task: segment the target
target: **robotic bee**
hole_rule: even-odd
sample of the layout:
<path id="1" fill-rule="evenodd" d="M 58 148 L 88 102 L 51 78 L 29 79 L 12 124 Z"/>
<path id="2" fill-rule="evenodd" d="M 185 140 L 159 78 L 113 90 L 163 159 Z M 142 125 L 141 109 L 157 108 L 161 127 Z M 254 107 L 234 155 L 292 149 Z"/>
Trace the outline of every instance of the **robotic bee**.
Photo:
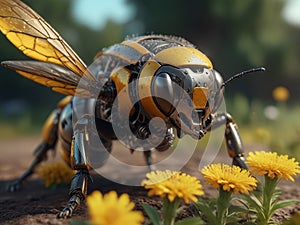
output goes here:
<path id="1" fill-rule="evenodd" d="M 242 144 L 237 127 L 231 116 L 225 112 L 221 113 L 217 111 L 222 101 L 224 88 L 231 81 L 252 72 L 263 71 L 264 67 L 245 71 L 232 77 L 225 82 L 213 66 L 208 57 L 198 50 L 190 43 L 182 38 L 159 35 L 152 35 L 133 37 L 105 49 L 96 55 L 94 63 L 88 68 L 56 31 L 34 11 L 19 0 L 0 0 L 0 29 L 7 39 L 26 55 L 38 61 L 6 61 L 1 63 L 4 67 L 14 70 L 21 75 L 67 96 L 61 100 L 44 125 L 42 142 L 35 151 L 35 158 L 28 170 L 18 179 L 9 185 L 9 191 L 14 191 L 20 188 L 23 181 L 31 175 L 38 164 L 46 158 L 47 152 L 55 147 L 59 140 L 62 145 L 61 156 L 77 172 L 72 179 L 69 193 L 70 197 L 66 207 L 58 214 L 59 218 L 70 217 L 74 211 L 85 198 L 89 176 L 89 168 L 102 166 L 107 159 L 111 150 L 113 140 L 122 139 L 131 150 L 140 147 L 144 148 L 144 153 L 147 164 L 152 165 L 151 150 L 165 151 L 171 147 L 175 139 L 175 135 L 180 138 L 187 134 L 195 139 L 200 139 L 214 127 L 225 125 L 225 138 L 229 154 L 233 159 L 233 164 L 246 168 L 244 161 Z M 164 121 L 166 129 L 162 129 L 154 124 L 153 128 L 149 129 L 149 123 L 155 116 Z M 151 143 L 137 146 L 137 140 L 146 140 L 151 136 L 160 140 L 154 147 Z M 116 132 L 116 127 L 112 125 L 117 123 L 117 130 L 127 132 Z M 178 105 L 182 106 L 182 110 L 178 110 Z M 127 124 L 130 132 L 125 128 Z M 102 147 L 97 146 L 100 142 Z"/>

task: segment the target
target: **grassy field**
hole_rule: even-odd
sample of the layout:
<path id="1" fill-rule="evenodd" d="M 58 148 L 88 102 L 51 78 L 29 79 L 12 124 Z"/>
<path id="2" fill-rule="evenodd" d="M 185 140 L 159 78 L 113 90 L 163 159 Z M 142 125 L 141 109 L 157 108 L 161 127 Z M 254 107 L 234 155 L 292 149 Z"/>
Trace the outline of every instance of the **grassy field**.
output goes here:
<path id="1" fill-rule="evenodd" d="M 271 106 L 277 110 L 276 114 L 276 118 L 267 118 L 266 113 L 267 107 L 263 107 L 263 105 L 258 104 L 254 104 L 253 109 L 250 109 L 251 115 L 246 122 L 244 118 L 241 118 L 242 123 L 239 125 L 241 132 L 243 138 L 245 143 L 254 143 L 264 145 L 273 151 L 284 154 L 287 154 L 294 157 L 299 161 L 300 159 L 300 121 L 299 117 L 300 113 L 300 106 L 298 105 L 289 107 L 284 104 L 279 104 L 276 106 Z"/>

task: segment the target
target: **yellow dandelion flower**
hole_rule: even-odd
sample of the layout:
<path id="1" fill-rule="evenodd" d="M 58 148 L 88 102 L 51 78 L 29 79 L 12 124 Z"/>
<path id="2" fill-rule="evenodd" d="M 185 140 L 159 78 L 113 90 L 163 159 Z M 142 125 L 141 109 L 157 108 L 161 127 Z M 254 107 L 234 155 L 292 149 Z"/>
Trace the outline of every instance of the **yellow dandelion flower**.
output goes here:
<path id="1" fill-rule="evenodd" d="M 91 216 L 91 223 L 94 225 L 122 225 L 126 224 L 135 225 L 141 225 L 144 220 L 142 213 L 137 211 L 133 211 L 134 203 L 130 201 L 128 194 L 123 194 L 118 198 L 116 191 L 111 191 L 103 196 L 99 191 L 95 191 L 90 195 L 88 195 L 86 200 L 90 216 Z"/>
<path id="2" fill-rule="evenodd" d="M 275 88 L 272 93 L 273 97 L 276 101 L 284 102 L 288 100 L 290 93 L 289 95 L 289 91 L 286 87 L 280 86 L 279 86 Z"/>
<path id="3" fill-rule="evenodd" d="M 203 168 L 201 171 L 207 183 L 212 185 L 216 188 L 218 189 L 221 187 L 226 191 L 234 191 L 232 192 L 236 194 L 239 192 L 247 194 L 251 191 L 256 187 L 257 181 L 254 177 L 251 176 L 250 172 L 237 166 L 234 166 L 230 167 L 229 165 L 223 164 L 212 164 Z"/>
<path id="4" fill-rule="evenodd" d="M 197 202 L 197 197 L 195 196 L 200 196 L 204 194 L 202 186 L 197 178 L 180 172 L 173 172 L 169 170 L 164 171 L 152 171 L 145 176 L 149 179 L 142 181 L 142 185 L 147 189 L 151 189 L 150 190 L 147 195 L 150 196 L 157 195 L 163 198 L 167 196 L 170 202 L 173 202 L 176 197 L 183 199 L 185 203 L 189 203 L 192 201 Z"/>
<path id="5" fill-rule="evenodd" d="M 279 155 L 275 152 L 268 152 L 263 151 L 259 152 L 250 152 L 246 162 L 249 168 L 249 170 L 255 174 L 259 175 L 263 175 L 267 174 L 270 178 L 274 179 L 276 177 L 280 179 L 280 178 L 289 179 L 289 180 L 294 181 L 293 175 L 294 176 L 295 176 L 300 173 L 300 171 L 299 162 L 295 162 L 295 158 L 288 159 L 288 155 Z"/>
<path id="6" fill-rule="evenodd" d="M 74 171 L 68 167 L 65 163 L 61 162 L 54 162 L 56 163 L 52 163 L 44 164 L 39 168 L 38 173 L 45 183 L 45 186 L 48 187 L 52 185 L 68 184 L 71 180 L 74 174 Z"/>

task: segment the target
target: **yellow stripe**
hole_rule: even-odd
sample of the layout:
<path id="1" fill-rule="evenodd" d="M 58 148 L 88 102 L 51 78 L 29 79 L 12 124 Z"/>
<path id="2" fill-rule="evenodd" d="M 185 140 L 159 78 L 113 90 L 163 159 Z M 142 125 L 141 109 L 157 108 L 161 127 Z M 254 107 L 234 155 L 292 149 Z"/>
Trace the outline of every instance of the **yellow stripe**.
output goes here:
<path id="1" fill-rule="evenodd" d="M 198 50 L 194 48 L 179 46 L 178 47 L 174 47 L 163 50 L 156 55 L 154 59 L 163 64 L 168 64 L 179 67 L 187 65 L 202 65 L 206 67 L 211 68 L 213 67 L 211 62 L 207 56 Z"/>
<path id="2" fill-rule="evenodd" d="M 159 117 L 165 119 L 166 117 L 157 107 L 153 99 L 151 89 L 151 83 L 153 76 L 158 68 L 160 67 L 160 64 L 152 60 L 149 60 L 144 66 L 141 72 L 141 74 L 139 78 L 139 83 L 138 88 L 139 96 L 141 100 L 141 102 L 144 108 L 149 115 L 153 117 Z"/>
<path id="3" fill-rule="evenodd" d="M 143 55 L 149 53 L 149 51 L 144 47 L 138 43 L 134 41 L 128 40 L 124 41 L 120 44 L 128 46 L 136 50 L 142 54 L 140 55 Z"/>
<path id="4" fill-rule="evenodd" d="M 59 109 L 63 109 L 66 105 L 70 103 L 72 99 L 72 96 L 67 96 L 65 97 L 59 101 L 59 103 L 57 105 Z"/>
<path id="5" fill-rule="evenodd" d="M 118 95 L 117 97 L 118 99 L 118 104 L 120 111 L 124 112 L 125 113 L 130 112 L 131 108 L 132 110 L 132 105 L 129 91 L 128 86 L 131 73 L 130 71 L 123 67 L 121 67 L 116 69 L 111 73 L 110 77 L 113 81 L 116 87 Z"/>

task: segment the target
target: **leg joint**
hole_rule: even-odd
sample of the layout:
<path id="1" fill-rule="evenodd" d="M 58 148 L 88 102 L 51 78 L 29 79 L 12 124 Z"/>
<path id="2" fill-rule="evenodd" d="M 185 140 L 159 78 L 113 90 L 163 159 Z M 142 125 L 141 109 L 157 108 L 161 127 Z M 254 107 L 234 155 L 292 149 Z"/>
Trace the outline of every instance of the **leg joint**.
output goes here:
<path id="1" fill-rule="evenodd" d="M 76 174 L 75 174 L 71 182 L 71 185 L 69 195 L 72 196 L 76 196 L 80 198 L 81 200 L 84 199 L 87 193 L 87 184 L 89 176 L 89 173 L 87 169 L 85 170 L 80 169 Z"/>

